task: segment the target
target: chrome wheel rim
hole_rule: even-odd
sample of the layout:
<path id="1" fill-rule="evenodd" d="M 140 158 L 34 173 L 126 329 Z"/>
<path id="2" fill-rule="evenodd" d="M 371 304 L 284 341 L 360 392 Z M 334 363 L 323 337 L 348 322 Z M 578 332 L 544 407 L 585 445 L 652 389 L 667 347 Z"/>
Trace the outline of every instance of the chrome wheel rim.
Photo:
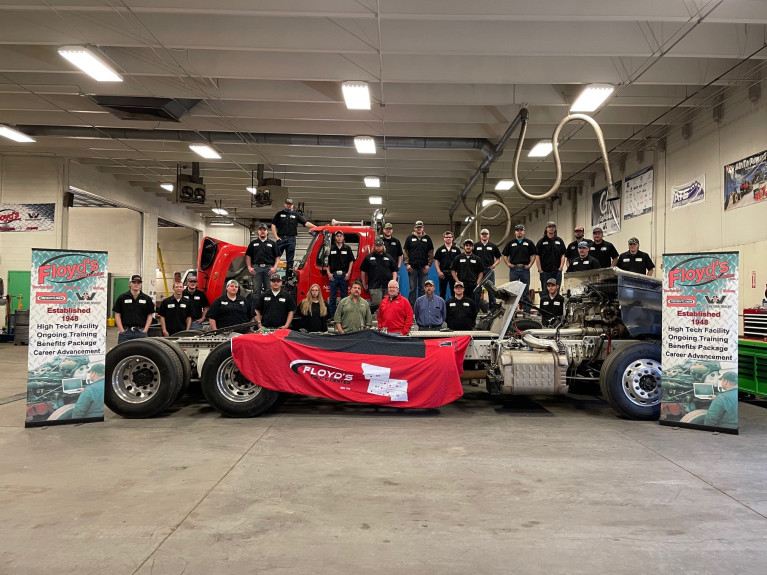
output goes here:
<path id="1" fill-rule="evenodd" d="M 122 401 L 132 404 L 142 404 L 153 398 L 159 389 L 161 384 L 160 370 L 156 363 L 146 357 L 134 355 L 125 358 L 119 362 L 112 373 L 111 382 L 113 391 Z"/>
<path id="2" fill-rule="evenodd" d="M 653 406 L 659 404 L 661 400 L 661 394 L 662 368 L 660 362 L 650 359 L 639 359 L 629 364 L 624 371 L 621 380 L 623 392 L 631 403 L 643 407 Z"/>
<path id="3" fill-rule="evenodd" d="M 220 395 L 228 401 L 238 403 L 242 403 L 250 401 L 260 393 L 263 388 L 252 383 L 243 376 L 237 367 L 233 359 L 229 357 L 219 365 L 216 374 L 216 386 Z"/>

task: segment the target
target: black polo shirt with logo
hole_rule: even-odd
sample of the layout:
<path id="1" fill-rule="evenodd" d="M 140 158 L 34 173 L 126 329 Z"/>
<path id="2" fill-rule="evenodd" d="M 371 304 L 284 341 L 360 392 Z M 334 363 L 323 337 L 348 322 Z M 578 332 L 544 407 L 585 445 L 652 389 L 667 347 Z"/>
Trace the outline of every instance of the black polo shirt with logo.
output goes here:
<path id="1" fill-rule="evenodd" d="M 593 240 L 583 239 L 574 241 L 569 244 L 566 249 L 566 256 L 569 262 L 571 262 L 575 259 L 579 258 L 578 248 L 577 246 L 579 242 L 584 241 L 589 245 L 589 247 L 593 245 Z"/>
<path id="2" fill-rule="evenodd" d="M 191 305 L 189 301 L 182 296 L 178 301 L 173 295 L 164 299 L 161 303 L 157 314 L 165 319 L 166 330 L 170 335 L 186 329 L 186 319 L 191 316 Z"/>
<path id="3" fill-rule="evenodd" d="M 485 268 L 488 268 L 493 265 L 495 261 L 501 257 L 501 253 L 497 245 L 491 242 L 483 245 L 481 241 L 474 245 L 474 253 L 482 262 Z"/>
<path id="4" fill-rule="evenodd" d="M 374 252 L 366 256 L 360 265 L 360 270 L 368 275 L 368 289 L 385 289 L 393 277 L 393 273 L 397 271 L 396 261 L 391 256 L 385 252 L 381 255 Z"/>
<path id="5" fill-rule="evenodd" d="M 507 243 L 502 253 L 502 255 L 507 257 L 510 264 L 515 265 L 523 264 L 529 266 L 531 258 L 537 254 L 537 250 L 535 244 L 531 241 L 525 238 L 518 240 L 515 238 Z"/>
<path id="6" fill-rule="evenodd" d="M 234 300 L 230 299 L 226 294 L 214 300 L 208 311 L 207 317 L 216 321 L 216 329 L 231 326 L 252 321 L 253 314 L 248 301 L 238 295 Z"/>
<path id="7" fill-rule="evenodd" d="M 328 269 L 334 274 L 339 271 L 341 271 L 345 273 L 349 271 L 349 265 L 356 259 L 353 252 L 352 248 L 344 244 L 339 248 L 334 241 L 329 248 L 328 257 Z"/>
<path id="8" fill-rule="evenodd" d="M 564 299 L 562 295 L 558 294 L 552 299 L 547 292 L 547 293 L 541 295 L 540 305 L 540 309 L 544 312 L 543 315 L 544 320 L 549 320 L 563 316 L 564 308 Z"/>
<path id="9" fill-rule="evenodd" d="M 551 238 L 545 236 L 540 239 L 536 245 L 537 254 L 539 255 L 541 267 L 544 272 L 553 272 L 559 270 L 561 265 L 561 257 L 565 255 L 566 249 L 564 241 L 558 236 Z"/>
<path id="10" fill-rule="evenodd" d="M 294 211 L 289 212 L 283 209 L 274 216 L 271 223 L 276 226 L 277 234 L 280 238 L 287 237 L 296 236 L 299 224 L 303 225 L 307 223 L 307 220 L 300 214 Z"/>
<path id="11" fill-rule="evenodd" d="M 124 328 L 137 327 L 144 328 L 146 324 L 148 316 L 154 314 L 154 304 L 149 296 L 141 292 L 134 298 L 129 290 L 116 298 L 113 308 L 113 313 L 119 313 L 121 317 L 121 322 Z"/>
<path id="12" fill-rule="evenodd" d="M 270 290 L 261 295 L 256 302 L 255 309 L 260 312 L 262 327 L 271 328 L 279 328 L 286 324 L 288 316 L 291 311 L 295 311 L 296 306 L 292 298 L 288 292 L 284 290 L 280 290 L 276 295 Z"/>
<path id="13" fill-rule="evenodd" d="M 618 256 L 617 267 L 623 270 L 638 273 L 645 274 L 650 270 L 654 269 L 655 265 L 648 254 L 639 250 L 638 250 L 636 254 L 631 254 L 629 250 Z"/>
<path id="14" fill-rule="evenodd" d="M 401 243 L 398 239 L 393 236 L 390 238 L 386 238 L 383 234 L 380 238 L 384 241 L 385 250 L 388 255 L 394 259 L 395 263 L 398 262 L 400 257 L 403 256 L 403 251 Z"/>
<path id="15" fill-rule="evenodd" d="M 597 259 L 602 268 L 611 267 L 612 263 L 612 259 L 618 257 L 618 252 L 612 243 L 603 240 L 600 244 L 592 243 L 589 249 L 589 255 Z"/>
<path id="16" fill-rule="evenodd" d="M 453 245 L 449 248 L 444 245 L 437 249 L 434 255 L 434 259 L 439 263 L 440 270 L 448 275 L 452 267 L 452 264 L 456 256 L 457 256 L 464 252 L 455 245 Z"/>
<path id="17" fill-rule="evenodd" d="M 250 256 L 251 260 L 251 266 L 256 265 L 272 267 L 279 254 L 275 242 L 271 240 L 262 240 L 258 238 L 250 242 L 246 251 L 246 256 Z"/>
<path id="18" fill-rule="evenodd" d="M 467 290 L 472 289 L 476 287 L 479 275 L 484 272 L 485 267 L 480 259 L 474 255 L 466 255 L 465 253 L 456 257 L 453 261 L 452 270 L 456 272 L 459 280 L 465 283 Z"/>
<path id="19" fill-rule="evenodd" d="M 567 271 L 570 272 L 584 271 L 588 271 L 596 269 L 600 269 L 603 267 L 597 259 L 591 256 L 587 256 L 586 258 L 578 258 L 572 261 L 569 266 Z"/>
<path id="20" fill-rule="evenodd" d="M 474 330 L 477 313 L 472 298 L 465 296 L 459 300 L 455 297 L 450 298 L 446 303 L 446 321 L 448 328 L 459 331 Z"/>
<path id="21" fill-rule="evenodd" d="M 191 308 L 190 314 L 192 321 L 196 321 L 202 318 L 203 310 L 210 305 L 207 296 L 202 291 L 198 290 L 191 292 L 187 289 L 182 292 L 182 296 L 189 301 Z"/>
<path id="22" fill-rule="evenodd" d="M 412 234 L 406 238 L 403 248 L 406 253 L 407 251 L 408 259 L 407 263 L 414 269 L 423 268 L 430 263 L 430 258 L 429 253 L 433 254 L 434 248 L 431 238 L 427 235 L 419 236 Z"/>

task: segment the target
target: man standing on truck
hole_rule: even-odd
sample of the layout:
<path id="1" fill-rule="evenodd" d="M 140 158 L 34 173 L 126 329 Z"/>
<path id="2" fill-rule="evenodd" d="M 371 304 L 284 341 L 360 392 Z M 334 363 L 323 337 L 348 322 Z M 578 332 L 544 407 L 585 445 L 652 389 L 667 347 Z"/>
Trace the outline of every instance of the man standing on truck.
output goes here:
<path id="1" fill-rule="evenodd" d="M 373 253 L 368 254 L 363 260 L 360 266 L 361 280 L 364 288 L 370 293 L 371 301 L 374 306 L 379 306 L 386 292 L 389 281 L 396 280 L 398 269 L 394 260 L 385 250 L 384 240 L 377 238 L 374 243 Z"/>
<path id="2" fill-rule="evenodd" d="M 467 238 L 464 242 L 464 254 L 456 257 L 453 262 L 452 271 L 453 278 L 456 282 L 461 281 L 464 285 L 467 294 L 474 299 L 475 307 L 479 308 L 480 293 L 474 294 L 474 291 L 483 277 L 485 266 L 478 257 L 473 254 L 474 245 L 473 240 Z"/>
<path id="3" fill-rule="evenodd" d="M 602 268 L 599 261 L 596 258 L 589 255 L 589 244 L 582 240 L 578 245 L 579 256 L 570 263 L 567 272 L 588 271 Z"/>
<path id="4" fill-rule="evenodd" d="M 629 250 L 618 257 L 617 267 L 623 270 L 653 276 L 655 267 L 653 262 L 648 254 L 639 250 L 639 241 L 636 237 L 632 237 L 628 241 Z"/>
<path id="5" fill-rule="evenodd" d="M 163 336 L 167 337 L 178 332 L 190 329 L 191 319 L 191 306 L 188 300 L 183 297 L 183 292 L 184 288 L 182 282 L 178 281 L 173 283 L 173 294 L 161 302 L 157 315 L 161 325 Z"/>
<path id="6" fill-rule="evenodd" d="M 494 283 L 495 281 L 494 269 L 500 263 L 501 253 L 497 245 L 489 241 L 490 235 L 489 229 L 481 229 L 480 236 L 480 241 L 474 247 L 474 254 L 484 264 L 483 280 L 490 276 L 489 282 Z M 488 290 L 488 303 L 491 309 L 496 303 L 496 298 Z M 478 302 L 481 297 L 479 297 L 474 300 Z"/>
<path id="7" fill-rule="evenodd" d="M 135 274 L 130 277 L 130 289 L 116 298 L 113 308 L 116 324 L 119 330 L 118 339 L 118 344 L 131 339 L 148 337 L 148 329 L 151 324 L 154 311 L 154 305 L 150 297 L 141 291 L 143 283 L 140 275 Z"/>
<path id="8" fill-rule="evenodd" d="M 286 254 L 286 278 L 291 278 L 293 274 L 293 268 L 297 233 L 299 223 L 310 229 L 316 227 L 314 224 L 308 221 L 300 214 L 294 212 L 293 207 L 294 203 L 291 198 L 286 198 L 284 205 L 284 209 L 279 212 L 273 217 L 271 227 L 273 235 L 277 243 L 278 255 Z"/>
<path id="9" fill-rule="evenodd" d="M 589 253 L 598 260 L 602 268 L 612 267 L 617 264 L 618 252 L 612 243 L 603 240 L 603 231 L 601 227 L 595 227 L 593 230 L 593 241 L 590 246 Z"/>
<path id="10" fill-rule="evenodd" d="M 399 240 L 393 236 L 393 225 L 387 222 L 384 226 L 382 239 L 384 242 L 385 249 L 388 255 L 395 261 L 398 273 L 402 265 L 403 255 L 402 245 Z"/>
<path id="11" fill-rule="evenodd" d="M 548 279 L 553 277 L 560 284 L 562 277 L 562 271 L 564 268 L 566 260 L 566 247 L 564 242 L 557 234 L 557 224 L 552 221 L 548 221 L 544 235 L 536 244 L 537 258 L 537 266 L 540 278 L 541 286 L 545 286 Z"/>
<path id="12" fill-rule="evenodd" d="M 355 258 L 352 248 L 351 248 L 344 243 L 344 232 L 338 229 L 334 234 L 334 242 L 330 247 L 328 257 L 328 267 L 324 269 L 328 276 L 330 293 L 328 302 L 329 306 L 330 315 L 334 316 L 337 305 L 337 294 L 340 290 L 341 299 L 347 297 L 348 293 L 348 283 L 351 277 L 352 268 Z"/>
<path id="13" fill-rule="evenodd" d="M 547 282 L 547 294 L 541 293 L 540 309 L 542 313 L 543 319 L 545 325 L 552 324 L 558 324 L 563 316 L 564 308 L 564 297 L 559 293 L 559 286 L 555 278 L 550 278 Z"/>
<path id="14" fill-rule="evenodd" d="M 412 327 L 414 317 L 412 308 L 408 300 L 400 295 L 399 290 L 399 284 L 393 280 L 388 283 L 388 295 L 382 301 L 378 311 L 378 328 L 392 334 L 407 335 Z"/>
<path id="15" fill-rule="evenodd" d="M 355 332 L 365 329 L 369 329 L 372 325 L 372 316 L 368 302 L 361 297 L 361 293 L 363 285 L 361 280 L 355 279 L 352 283 L 350 295 L 341 300 L 334 316 L 334 320 L 337 333 L 342 334 Z"/>
<path id="16" fill-rule="evenodd" d="M 436 250 L 434 257 L 434 263 L 439 279 L 439 294 L 443 301 L 446 297 L 448 285 L 450 289 L 451 296 L 454 295 L 454 285 L 455 281 L 451 273 L 452 265 L 455 257 L 461 254 L 461 249 L 453 244 L 454 234 L 448 230 L 443 233 L 444 245 Z"/>
<path id="17" fill-rule="evenodd" d="M 510 268 L 509 277 L 509 281 L 519 281 L 525 284 L 522 301 L 524 312 L 530 314 L 531 306 L 531 301 L 529 297 L 530 275 L 530 268 L 535 264 L 537 252 L 535 244 L 531 241 L 525 238 L 525 226 L 518 223 L 515 227 L 515 239 L 510 240 L 504 248 L 502 254 L 506 265 Z"/>
<path id="18" fill-rule="evenodd" d="M 248 270 L 254 279 L 253 284 L 253 297 L 257 297 L 268 288 L 270 277 L 276 273 L 279 265 L 280 257 L 276 243 L 268 239 L 268 229 L 266 223 L 262 222 L 258 225 L 257 234 L 257 238 L 250 242 L 246 250 L 245 257 Z"/>
<path id="19" fill-rule="evenodd" d="M 259 297 L 255 305 L 255 318 L 260 327 L 271 329 L 289 329 L 295 312 L 296 306 L 290 294 L 286 291 L 282 289 L 282 279 L 279 275 L 275 274 L 270 278 L 270 290 Z"/>
<path id="20" fill-rule="evenodd" d="M 431 238 L 424 233 L 424 225 L 423 221 L 417 220 L 414 226 L 414 232 L 407 237 L 403 247 L 404 253 L 404 261 L 409 277 L 409 294 L 408 299 L 410 303 L 411 311 L 418 296 L 425 293 L 424 283 L 427 277 L 434 255 L 434 247 Z"/>
<path id="21" fill-rule="evenodd" d="M 182 292 L 183 297 L 189 301 L 191 320 L 190 329 L 198 330 L 202 330 L 202 323 L 205 318 L 206 312 L 209 307 L 209 301 L 204 292 L 197 289 L 198 283 L 198 279 L 196 275 L 191 275 L 187 277 L 187 288 Z"/>
<path id="22" fill-rule="evenodd" d="M 455 283 L 455 294 L 446 304 L 446 322 L 449 329 L 457 331 L 466 331 L 474 329 L 477 315 L 476 308 L 472 299 L 464 296 L 464 283 L 459 281 Z"/>

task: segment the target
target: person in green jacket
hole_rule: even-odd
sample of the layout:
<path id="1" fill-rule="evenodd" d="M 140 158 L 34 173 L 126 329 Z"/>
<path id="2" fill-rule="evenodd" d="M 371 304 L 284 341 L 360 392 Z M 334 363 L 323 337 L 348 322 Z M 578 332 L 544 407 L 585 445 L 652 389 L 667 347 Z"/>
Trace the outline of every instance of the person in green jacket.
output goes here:
<path id="1" fill-rule="evenodd" d="M 103 363 L 98 363 L 91 366 L 87 376 L 91 383 L 86 386 L 79 396 L 72 413 L 72 419 L 79 419 L 103 417 L 104 413 L 104 390 L 105 368 Z"/>
<path id="2" fill-rule="evenodd" d="M 738 394 L 738 390 L 737 381 L 738 377 L 736 372 L 725 372 L 721 378 L 721 386 L 725 391 L 717 395 L 710 405 L 705 415 L 704 424 L 709 426 L 733 428 L 737 428 L 738 424 L 737 410 Z"/>

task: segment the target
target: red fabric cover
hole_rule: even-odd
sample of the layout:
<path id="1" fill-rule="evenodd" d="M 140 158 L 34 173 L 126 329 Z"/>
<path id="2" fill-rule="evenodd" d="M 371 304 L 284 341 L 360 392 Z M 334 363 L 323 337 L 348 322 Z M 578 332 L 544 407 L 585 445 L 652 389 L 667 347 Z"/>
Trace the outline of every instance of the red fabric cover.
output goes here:
<path id="1" fill-rule="evenodd" d="M 460 378 L 464 356 L 470 341 L 470 336 L 425 340 L 426 357 L 400 357 L 392 355 L 366 355 L 325 350 L 286 339 L 291 330 L 279 330 L 266 334 L 251 334 L 235 337 L 232 341 L 233 358 L 240 372 L 249 380 L 265 388 L 283 392 L 347 401 L 411 408 L 432 408 L 441 406 L 460 398 L 463 392 Z M 348 337 L 344 336 L 315 336 L 320 337 Z"/>
<path id="2" fill-rule="evenodd" d="M 393 334 L 398 333 L 402 335 L 408 334 L 413 323 L 413 310 L 408 299 L 399 294 L 393 301 L 387 295 L 382 300 L 377 313 L 378 328 L 387 328 L 388 332 Z"/>

